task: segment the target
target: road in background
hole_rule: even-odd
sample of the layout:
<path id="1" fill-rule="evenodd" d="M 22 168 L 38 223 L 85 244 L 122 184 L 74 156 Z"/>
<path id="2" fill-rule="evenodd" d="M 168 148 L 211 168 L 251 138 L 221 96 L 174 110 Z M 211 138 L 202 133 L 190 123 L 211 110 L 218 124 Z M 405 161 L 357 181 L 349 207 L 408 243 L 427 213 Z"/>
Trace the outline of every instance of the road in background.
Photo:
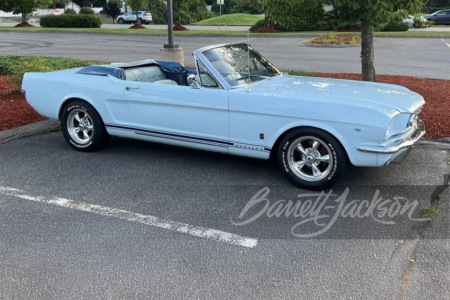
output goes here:
<path id="1" fill-rule="evenodd" d="M 115 62 L 140 60 L 160 57 L 160 49 L 167 41 L 166 36 L 132 35 L 67 34 L 9 32 L 0 32 L 0 54 L 63 56 L 83 59 Z M 431 78 L 450 79 L 450 50 L 441 38 L 397 38 L 375 38 L 375 66 L 377 74 L 404 75 L 425 78 Z M 360 46 L 340 47 L 323 47 L 299 46 L 299 44 L 312 38 L 310 37 L 259 37 L 250 39 L 250 44 L 281 69 L 287 70 L 291 69 L 315 72 L 348 73 L 361 73 Z M 193 65 L 191 52 L 200 47 L 212 44 L 245 41 L 246 37 L 226 37 L 176 36 L 175 41 L 184 49 L 186 65 Z M 443 40 L 449 42 L 448 38 Z"/>

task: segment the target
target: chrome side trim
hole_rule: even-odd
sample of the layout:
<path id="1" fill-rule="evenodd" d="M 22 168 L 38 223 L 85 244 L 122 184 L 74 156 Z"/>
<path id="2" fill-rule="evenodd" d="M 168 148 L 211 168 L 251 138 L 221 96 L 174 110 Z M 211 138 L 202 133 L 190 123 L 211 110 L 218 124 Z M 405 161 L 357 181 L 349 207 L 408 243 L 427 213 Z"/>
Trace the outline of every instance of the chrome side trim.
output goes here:
<path id="1" fill-rule="evenodd" d="M 397 145 L 393 146 L 373 145 L 362 145 L 357 147 L 357 150 L 364 152 L 370 153 L 387 154 L 392 154 L 397 152 L 403 149 L 413 147 L 418 141 L 418 140 L 424 136 L 426 132 L 424 123 L 420 120 L 417 120 L 417 128 L 411 136 L 406 140 Z"/>

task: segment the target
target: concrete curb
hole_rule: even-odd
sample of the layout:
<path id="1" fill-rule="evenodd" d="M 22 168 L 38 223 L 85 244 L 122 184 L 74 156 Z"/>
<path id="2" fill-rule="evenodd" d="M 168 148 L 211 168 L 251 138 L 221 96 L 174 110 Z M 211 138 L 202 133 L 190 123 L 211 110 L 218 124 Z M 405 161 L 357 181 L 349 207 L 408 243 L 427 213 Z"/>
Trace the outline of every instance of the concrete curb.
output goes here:
<path id="1" fill-rule="evenodd" d="M 5 144 L 11 141 L 16 140 L 22 138 L 45 133 L 57 131 L 60 129 L 60 122 L 57 120 L 48 119 L 42 121 L 26 125 L 8 130 L 0 131 L 0 144 Z"/>
<path id="2" fill-rule="evenodd" d="M 419 141 L 419 145 L 424 146 L 430 146 L 437 147 L 442 150 L 450 150 L 450 142 L 448 138 L 445 139 L 432 141 L 430 140 L 421 140 Z"/>

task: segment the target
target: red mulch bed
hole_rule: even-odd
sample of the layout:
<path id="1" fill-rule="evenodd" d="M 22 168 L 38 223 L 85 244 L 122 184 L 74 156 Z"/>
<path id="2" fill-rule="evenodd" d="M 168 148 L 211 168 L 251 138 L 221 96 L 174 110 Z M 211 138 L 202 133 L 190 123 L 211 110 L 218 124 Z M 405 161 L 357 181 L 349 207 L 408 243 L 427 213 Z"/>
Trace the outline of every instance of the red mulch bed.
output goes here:
<path id="1" fill-rule="evenodd" d="M 8 94 L 4 94 L 15 87 L 11 85 L 7 82 L 5 75 L 0 75 L 0 131 L 36 122 L 44 119 L 44 117 L 40 116 L 34 109 L 29 106 L 24 97 L 22 92 L 15 92 Z"/>
<path id="2" fill-rule="evenodd" d="M 256 33 L 276 33 L 283 32 L 283 31 L 276 29 L 268 27 L 261 27 L 254 31 Z"/>
<path id="3" fill-rule="evenodd" d="M 183 26 L 184 25 L 177 24 L 173 26 L 173 30 L 176 31 L 184 31 L 189 29 Z"/>
<path id="4" fill-rule="evenodd" d="M 333 40 L 338 40 L 343 44 L 352 44 L 353 39 L 356 37 L 360 40 L 360 36 L 352 34 L 339 34 L 333 37 L 329 35 L 324 35 L 317 38 L 311 41 L 312 44 L 317 44 L 319 45 L 326 44 L 326 41 Z"/>
<path id="5" fill-rule="evenodd" d="M 20 23 L 14 26 L 15 27 L 33 27 L 35 26 L 28 23 Z"/>
<path id="6" fill-rule="evenodd" d="M 404 76 L 378 75 L 375 81 L 403 85 L 420 94 L 425 98 L 426 104 L 420 116 L 421 119 L 425 122 L 427 130 L 426 139 L 437 139 L 450 137 L 450 97 L 448 93 L 450 90 L 450 80 L 426 79 Z M 22 92 L 16 92 L 4 95 L 14 87 L 7 83 L 5 75 L 0 75 L 0 130 L 4 130 L 39 121 L 44 119 L 33 110 L 25 100 Z M 360 80 L 361 74 L 348 74 L 318 73 L 319 76 L 345 79 Z"/>
<path id="7" fill-rule="evenodd" d="M 146 27 L 141 24 L 135 24 L 132 26 L 128 28 L 130 29 L 146 29 Z"/>
<path id="8" fill-rule="evenodd" d="M 427 133 L 425 138 L 430 139 L 438 139 L 450 137 L 450 98 L 449 94 L 450 88 L 450 80 L 434 79 L 427 79 L 405 76 L 383 75 L 376 75 L 376 81 L 379 82 L 402 85 L 419 94 L 425 98 L 426 103 L 419 117 L 425 122 Z M 344 74 L 322 73 L 318 73 L 319 76 L 344 79 L 361 80 L 361 74 Z"/>

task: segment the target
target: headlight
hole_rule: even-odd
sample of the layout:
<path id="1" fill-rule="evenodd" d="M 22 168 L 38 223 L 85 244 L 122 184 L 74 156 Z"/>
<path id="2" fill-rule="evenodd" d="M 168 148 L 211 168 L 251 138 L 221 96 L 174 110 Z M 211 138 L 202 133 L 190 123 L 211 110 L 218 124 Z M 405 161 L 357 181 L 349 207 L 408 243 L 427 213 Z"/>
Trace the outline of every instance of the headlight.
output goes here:
<path id="1" fill-rule="evenodd" d="M 403 132 L 407 129 L 409 120 L 410 120 L 411 116 L 411 114 L 407 113 L 399 113 L 392 118 L 388 126 L 386 134 L 386 138 L 390 137 L 394 135 L 399 134 Z"/>
<path id="2" fill-rule="evenodd" d="M 394 116 L 391 120 L 388 126 L 386 134 L 386 138 L 388 138 L 395 135 L 400 134 L 412 127 L 416 127 L 419 114 L 420 114 L 421 108 L 412 113 L 413 114 L 407 113 L 400 113 Z"/>

